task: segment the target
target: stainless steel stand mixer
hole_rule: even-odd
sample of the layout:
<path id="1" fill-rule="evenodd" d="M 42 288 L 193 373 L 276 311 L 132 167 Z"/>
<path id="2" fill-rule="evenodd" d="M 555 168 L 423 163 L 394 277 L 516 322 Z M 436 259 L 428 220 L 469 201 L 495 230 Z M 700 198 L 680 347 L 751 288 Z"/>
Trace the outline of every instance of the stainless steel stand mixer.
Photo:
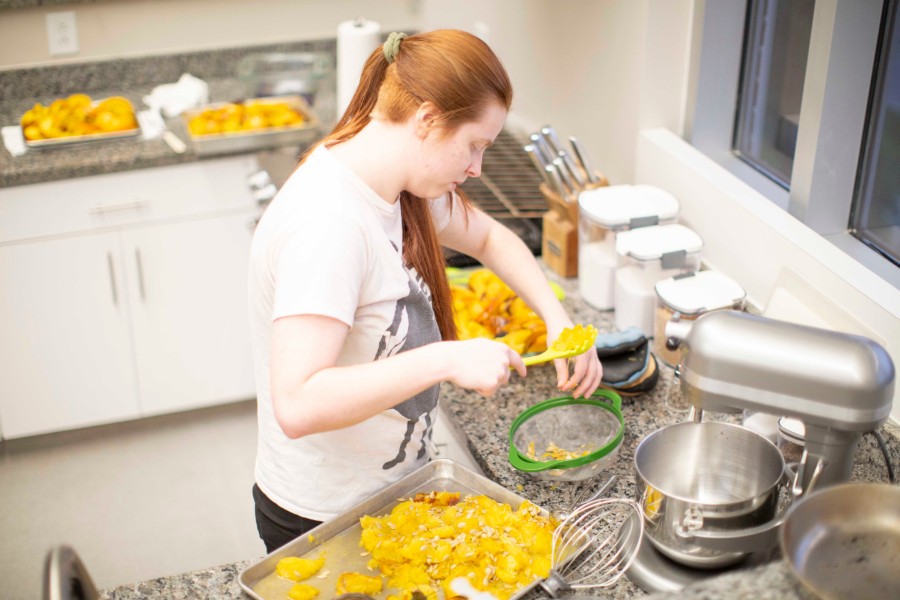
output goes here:
<path id="1" fill-rule="evenodd" d="M 769 561 L 777 545 L 777 533 L 785 514 L 776 508 L 780 490 L 789 503 L 813 489 L 850 480 L 858 441 L 864 433 L 878 429 L 890 416 L 896 370 L 886 350 L 868 338 L 783 322 L 737 311 L 714 311 L 696 319 L 687 331 L 666 331 L 680 338 L 682 357 L 675 373 L 685 398 L 692 405 L 689 421 L 664 427 L 646 436 L 635 450 L 636 494 L 645 518 L 645 543 L 627 576 L 646 591 L 675 590 L 743 561 L 743 565 Z M 703 412 L 738 413 L 746 411 L 797 418 L 805 425 L 805 446 L 799 463 L 788 466 L 774 445 L 764 437 L 736 425 L 703 420 Z"/>

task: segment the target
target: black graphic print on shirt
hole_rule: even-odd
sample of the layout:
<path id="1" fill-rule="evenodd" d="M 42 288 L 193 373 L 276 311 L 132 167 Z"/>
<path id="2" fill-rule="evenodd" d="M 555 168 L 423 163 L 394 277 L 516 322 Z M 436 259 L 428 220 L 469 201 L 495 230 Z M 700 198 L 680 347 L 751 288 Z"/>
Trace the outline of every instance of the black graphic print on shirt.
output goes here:
<path id="1" fill-rule="evenodd" d="M 418 274 L 413 271 L 408 271 L 409 294 L 397 302 L 391 324 L 382 336 L 374 359 L 384 358 L 440 340 L 440 334 L 433 311 L 431 300 L 424 282 L 420 283 Z M 395 457 L 383 464 L 383 469 L 388 470 L 402 463 L 407 457 L 407 446 L 410 444 L 417 422 L 424 417 L 425 429 L 419 441 L 420 445 L 415 458 L 420 460 L 427 451 L 427 446 L 432 434 L 432 424 L 430 414 L 436 407 L 438 399 L 439 385 L 435 385 L 392 408 L 408 420 L 403 439 L 399 441 L 399 448 Z"/>

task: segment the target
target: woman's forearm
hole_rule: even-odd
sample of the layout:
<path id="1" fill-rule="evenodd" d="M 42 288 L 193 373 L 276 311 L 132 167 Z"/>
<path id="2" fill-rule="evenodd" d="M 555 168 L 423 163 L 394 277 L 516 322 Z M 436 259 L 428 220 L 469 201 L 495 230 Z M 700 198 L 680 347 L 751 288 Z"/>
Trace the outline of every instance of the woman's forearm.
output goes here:
<path id="1" fill-rule="evenodd" d="M 513 369 L 524 377 L 526 370 L 521 358 L 505 344 L 491 340 L 475 340 L 437 342 L 372 362 L 343 367 L 331 366 L 315 370 L 307 377 L 294 380 L 280 390 L 273 388 L 273 400 L 277 419 L 284 433 L 291 438 L 347 427 L 389 409 L 440 382 L 449 381 L 461 387 L 489 396 L 508 381 Z"/>
<path id="2" fill-rule="evenodd" d="M 392 407 L 449 377 L 448 362 L 441 359 L 440 344 L 430 344 L 377 361 L 348 366 L 337 366 L 319 370 L 303 381 L 281 390 L 273 389 L 273 400 L 277 419 L 286 435 L 292 438 L 351 426 Z"/>
<path id="3" fill-rule="evenodd" d="M 481 249 L 481 256 L 477 257 L 486 266 L 499 276 L 533 310 L 551 327 L 558 327 L 571 321 L 549 284 L 546 277 L 531 252 L 521 239 L 506 227 L 495 224 L 489 232 Z"/>

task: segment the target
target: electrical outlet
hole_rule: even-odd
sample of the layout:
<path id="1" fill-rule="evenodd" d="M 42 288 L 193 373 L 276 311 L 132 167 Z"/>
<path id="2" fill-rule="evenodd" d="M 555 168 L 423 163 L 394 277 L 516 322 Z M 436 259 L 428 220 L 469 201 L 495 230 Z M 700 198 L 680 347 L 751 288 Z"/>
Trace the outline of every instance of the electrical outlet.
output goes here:
<path id="1" fill-rule="evenodd" d="M 71 54 L 79 52 L 78 36 L 75 13 L 74 11 L 47 13 L 46 18 L 49 54 L 53 55 Z"/>

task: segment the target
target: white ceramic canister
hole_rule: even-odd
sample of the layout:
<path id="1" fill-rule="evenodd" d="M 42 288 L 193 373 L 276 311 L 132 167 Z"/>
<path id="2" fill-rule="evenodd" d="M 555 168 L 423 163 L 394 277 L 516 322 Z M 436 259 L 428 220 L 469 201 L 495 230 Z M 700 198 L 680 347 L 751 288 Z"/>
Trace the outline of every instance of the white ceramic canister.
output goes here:
<path id="1" fill-rule="evenodd" d="M 703 241 L 697 233 L 682 224 L 668 224 L 635 229 L 618 233 L 616 241 L 616 251 L 618 259 L 615 280 L 615 326 L 620 331 L 633 326 L 643 331 L 648 338 L 653 336 L 654 316 L 657 300 L 655 286 L 660 280 L 680 274 L 699 270 Z"/>
<path id="2" fill-rule="evenodd" d="M 681 354 L 679 349 L 669 349 L 666 345 L 666 326 L 671 321 L 692 321 L 712 310 L 729 309 L 743 310 L 746 293 L 744 288 L 734 280 L 721 272 L 713 270 L 706 270 L 681 274 L 656 282 L 657 305 L 654 313 L 653 350 L 655 356 L 670 366 L 678 364 Z"/>
<path id="3" fill-rule="evenodd" d="M 614 291 L 617 262 L 615 243 L 617 233 L 641 227 L 673 223 L 679 213 L 679 203 L 673 195 L 658 187 L 647 185 L 616 185 L 587 190 L 579 194 L 579 218 L 578 233 L 579 241 L 578 264 L 579 290 L 581 297 L 596 309 L 607 310 L 614 308 Z"/>

